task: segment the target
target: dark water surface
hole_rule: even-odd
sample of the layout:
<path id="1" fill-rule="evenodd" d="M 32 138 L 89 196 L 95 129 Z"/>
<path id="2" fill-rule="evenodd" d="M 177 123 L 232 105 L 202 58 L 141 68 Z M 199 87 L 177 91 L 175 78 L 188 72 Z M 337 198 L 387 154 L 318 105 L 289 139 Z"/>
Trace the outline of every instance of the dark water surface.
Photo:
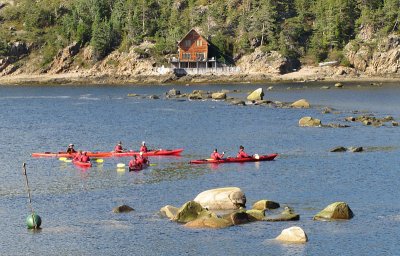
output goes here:
<path id="1" fill-rule="evenodd" d="M 323 123 L 343 123 L 344 117 L 353 115 L 352 110 L 365 111 L 380 117 L 391 115 L 399 122 L 400 116 L 400 84 L 388 84 L 381 87 L 348 85 L 342 89 L 321 90 L 322 83 L 308 84 L 281 84 L 266 92 L 266 99 L 290 102 L 304 97 L 314 106 L 310 109 L 278 109 L 261 106 L 231 106 L 224 102 L 202 101 L 155 100 L 127 97 L 129 93 L 148 95 L 162 95 L 173 86 L 107 86 L 95 87 L 53 86 L 0 87 L 0 216 L 2 230 L 0 234 L 0 255 L 270 255 L 398 255 L 400 247 L 400 187 L 399 170 L 400 128 L 389 125 L 377 128 L 351 123 L 351 128 L 301 128 L 297 125 L 300 118 L 307 115 L 320 118 Z M 193 230 L 159 217 L 158 210 L 167 204 L 180 206 L 204 190 L 227 186 L 238 186 L 246 193 L 249 209 L 256 200 L 268 199 L 292 206 L 301 216 L 299 222 L 257 222 L 220 230 Z M 56 159 L 30 158 L 32 152 L 63 150 L 70 142 L 80 149 L 96 151 L 110 151 L 120 139 L 129 149 L 137 149 L 143 139 L 151 148 L 184 148 L 183 157 L 151 158 L 152 162 L 158 164 L 140 172 L 117 171 L 116 166 L 118 162 L 128 162 L 128 158 L 110 159 L 85 171 Z M 281 153 L 275 161 L 257 163 L 189 166 L 188 160 L 208 157 L 214 147 L 233 156 L 242 143 L 248 153 Z M 335 222 L 312 222 L 313 215 L 334 201 L 346 201 L 356 215 L 352 220 Z M 43 218 L 42 231 L 34 233 L 25 228 L 25 218 L 30 212 L 22 171 L 22 162 L 26 162 L 35 211 Z M 310 241 L 303 245 L 288 245 L 272 241 L 284 228 L 299 226 L 308 234 Z M 182 92 L 189 92 L 195 89 L 211 90 L 228 89 L 242 90 L 227 96 L 244 97 L 247 91 L 270 85 L 247 85 L 174 86 Z M 329 153 L 334 146 L 364 146 L 368 151 L 361 153 Z M 127 204 L 136 209 L 133 213 L 116 215 L 110 209 L 121 204 Z M 336 109 L 337 114 L 321 114 L 321 109 L 326 106 Z"/>

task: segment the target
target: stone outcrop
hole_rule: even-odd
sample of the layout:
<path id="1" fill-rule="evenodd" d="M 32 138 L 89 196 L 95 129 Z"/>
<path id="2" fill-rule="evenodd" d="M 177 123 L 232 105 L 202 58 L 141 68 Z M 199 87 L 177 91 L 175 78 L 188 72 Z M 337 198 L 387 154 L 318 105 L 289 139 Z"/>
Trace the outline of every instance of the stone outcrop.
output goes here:
<path id="1" fill-rule="evenodd" d="M 123 205 L 113 208 L 112 212 L 113 211 L 115 213 L 125 213 L 130 212 L 135 210 L 131 207 L 127 205 Z"/>
<path id="2" fill-rule="evenodd" d="M 283 211 L 280 214 L 276 215 L 267 215 L 265 218 L 266 221 L 296 221 L 300 219 L 300 215 L 296 213 L 295 213 L 293 209 L 289 207 L 285 207 Z"/>
<path id="3" fill-rule="evenodd" d="M 279 236 L 275 238 L 276 240 L 284 242 L 295 243 L 304 243 L 308 241 L 308 238 L 304 230 L 299 227 L 295 226 L 288 228 L 283 230 Z"/>
<path id="4" fill-rule="evenodd" d="M 346 148 L 342 146 L 337 146 L 339 147 L 336 147 L 330 150 L 330 152 L 345 152 L 348 150 Z"/>
<path id="5" fill-rule="evenodd" d="M 304 117 L 299 120 L 299 126 L 304 127 L 322 127 L 321 120 L 312 118 L 313 117 Z"/>
<path id="6" fill-rule="evenodd" d="M 303 99 L 300 99 L 300 100 L 293 102 L 290 106 L 294 108 L 310 108 L 310 104 L 307 100 Z"/>
<path id="7" fill-rule="evenodd" d="M 226 93 L 220 92 L 214 92 L 216 93 L 212 93 L 211 97 L 213 98 L 211 99 L 220 100 L 225 100 L 226 98 Z"/>
<path id="8" fill-rule="evenodd" d="M 186 223 L 194 220 L 199 218 L 212 216 L 213 215 L 217 216 L 216 215 L 204 208 L 198 203 L 194 201 L 190 201 L 186 203 L 180 208 L 179 209 L 176 214 L 172 220 L 178 222 L 182 223 Z"/>
<path id="9" fill-rule="evenodd" d="M 263 100 L 264 93 L 262 88 L 258 88 L 247 96 L 247 100 L 253 101 L 262 100 Z"/>
<path id="10" fill-rule="evenodd" d="M 354 215 L 352 211 L 348 205 L 344 202 L 336 202 L 331 204 L 324 209 L 320 212 L 315 215 L 313 219 L 316 220 L 335 220 L 342 219 L 346 220 L 347 219 L 351 219 Z"/>
<path id="11" fill-rule="evenodd" d="M 79 46 L 78 42 L 74 42 L 62 50 L 61 49 L 55 57 L 49 68 L 49 71 L 46 73 L 52 74 L 56 74 L 61 73 L 69 69 L 69 68 L 73 62 L 73 57 L 78 53 L 80 49 L 80 44 Z"/>
<path id="12" fill-rule="evenodd" d="M 205 208 L 212 210 L 223 210 L 238 209 L 241 207 L 245 207 L 246 199 L 245 195 L 240 188 L 234 187 L 227 187 L 223 188 L 218 188 L 205 191 L 197 195 L 194 201 L 198 203 Z"/>
<path id="13" fill-rule="evenodd" d="M 161 215 L 166 217 L 172 220 L 177 214 L 179 210 L 179 208 L 169 205 L 167 205 L 160 209 L 160 211 Z"/>
<path id="14" fill-rule="evenodd" d="M 351 152 L 360 152 L 364 151 L 363 147 L 350 147 L 347 149 Z"/>
<path id="15" fill-rule="evenodd" d="M 268 200 L 259 200 L 252 205 L 252 209 L 258 210 L 275 209 L 279 208 L 280 206 L 280 204 L 276 202 Z"/>
<path id="16" fill-rule="evenodd" d="M 345 55 L 349 61 L 356 69 L 371 75 L 400 74 L 400 36 L 393 34 L 383 39 L 373 39 L 369 38 L 366 40 L 354 40 L 347 45 L 344 50 Z M 377 47 L 371 48 L 370 46 L 377 43 Z"/>
<path id="17" fill-rule="evenodd" d="M 283 56 L 279 52 L 273 51 L 267 52 L 263 52 L 260 48 L 256 48 L 254 52 L 251 54 L 244 56 L 237 62 L 237 66 L 240 67 L 240 70 L 246 73 L 262 73 L 283 74 L 293 71 L 293 66 L 289 59 Z"/>
<path id="18" fill-rule="evenodd" d="M 21 57 L 21 56 L 29 53 L 29 49 L 26 43 L 21 41 L 17 41 L 17 42 L 12 43 L 9 50 L 9 55 L 12 56 L 17 57 L 17 58 Z"/>
<path id="19" fill-rule="evenodd" d="M 229 227 L 233 225 L 233 223 L 231 221 L 221 218 L 214 216 L 210 216 L 212 217 L 200 218 L 196 219 L 185 224 L 185 227 L 194 228 L 211 228 L 216 229 Z"/>

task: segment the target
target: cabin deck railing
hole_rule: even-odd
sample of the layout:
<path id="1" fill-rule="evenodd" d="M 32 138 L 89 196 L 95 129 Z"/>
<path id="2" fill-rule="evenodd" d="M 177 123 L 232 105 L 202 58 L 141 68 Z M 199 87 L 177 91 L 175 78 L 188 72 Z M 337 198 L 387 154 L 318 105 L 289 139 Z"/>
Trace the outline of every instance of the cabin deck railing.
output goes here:
<path id="1" fill-rule="evenodd" d="M 238 67 L 213 67 L 203 68 L 205 67 L 199 68 L 173 68 L 157 67 L 159 68 L 155 68 L 155 71 L 160 74 L 175 73 L 173 74 L 180 75 L 186 75 L 205 74 L 234 74 L 240 72 L 240 68 Z"/>

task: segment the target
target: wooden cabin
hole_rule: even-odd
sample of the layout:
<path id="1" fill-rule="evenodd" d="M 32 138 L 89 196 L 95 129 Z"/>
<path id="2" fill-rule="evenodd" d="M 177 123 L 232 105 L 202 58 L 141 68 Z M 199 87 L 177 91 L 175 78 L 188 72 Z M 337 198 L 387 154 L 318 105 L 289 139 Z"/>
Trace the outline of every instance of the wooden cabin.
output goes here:
<path id="1" fill-rule="evenodd" d="M 192 28 L 178 43 L 178 58 L 173 58 L 170 63 L 176 68 L 210 68 L 216 66 L 216 62 L 215 58 L 209 56 L 209 51 L 210 45 L 208 41 L 196 31 Z"/>

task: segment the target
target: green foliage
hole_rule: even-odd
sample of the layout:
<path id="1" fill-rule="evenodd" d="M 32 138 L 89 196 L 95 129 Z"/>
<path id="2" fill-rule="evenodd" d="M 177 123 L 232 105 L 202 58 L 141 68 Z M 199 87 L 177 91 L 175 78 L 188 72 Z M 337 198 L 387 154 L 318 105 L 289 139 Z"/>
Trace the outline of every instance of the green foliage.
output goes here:
<path id="1" fill-rule="evenodd" d="M 108 20 L 101 20 L 100 18 L 96 17 L 93 24 L 92 28 L 92 32 L 91 45 L 93 46 L 94 56 L 95 60 L 99 60 L 103 58 L 111 51 L 112 47 L 112 31 L 110 23 Z"/>

